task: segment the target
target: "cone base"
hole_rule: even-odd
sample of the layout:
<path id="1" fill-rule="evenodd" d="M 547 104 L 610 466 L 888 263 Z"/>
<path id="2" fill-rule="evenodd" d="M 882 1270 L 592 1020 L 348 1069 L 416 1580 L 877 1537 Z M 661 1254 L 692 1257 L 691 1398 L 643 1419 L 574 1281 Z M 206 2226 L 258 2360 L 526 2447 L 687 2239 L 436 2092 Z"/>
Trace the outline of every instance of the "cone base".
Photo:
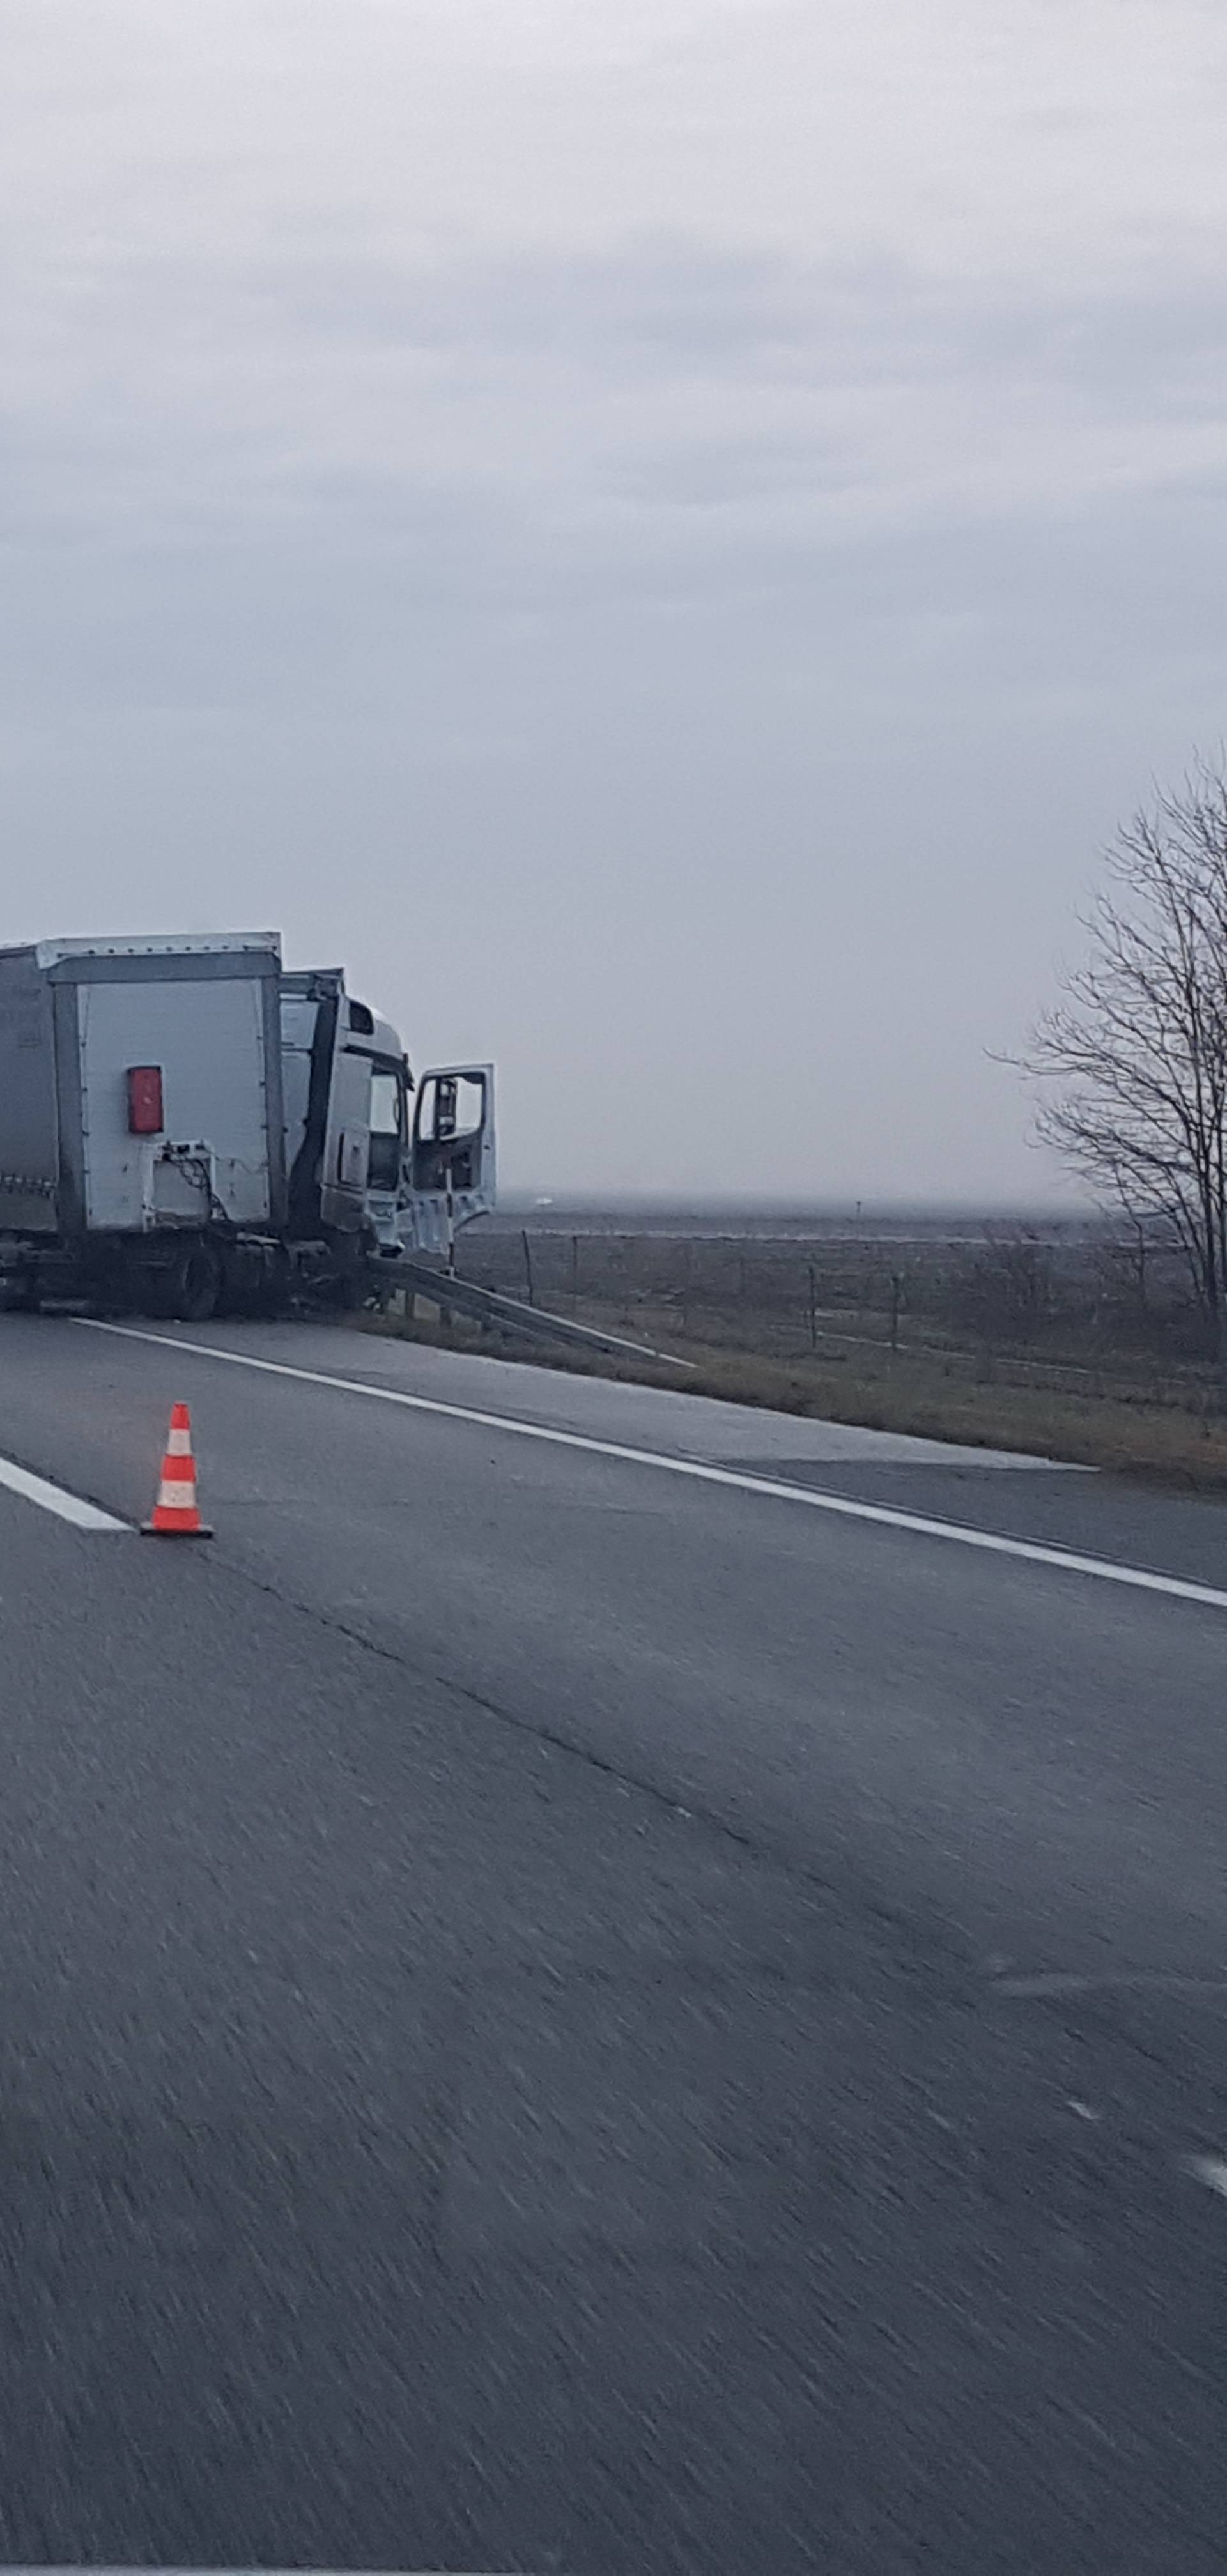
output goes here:
<path id="1" fill-rule="evenodd" d="M 212 1527 L 202 1524 L 194 1528 L 186 1529 L 160 1524 L 154 1519 L 140 1525 L 140 1534 L 179 1539 L 211 1539 L 215 1534 Z"/>

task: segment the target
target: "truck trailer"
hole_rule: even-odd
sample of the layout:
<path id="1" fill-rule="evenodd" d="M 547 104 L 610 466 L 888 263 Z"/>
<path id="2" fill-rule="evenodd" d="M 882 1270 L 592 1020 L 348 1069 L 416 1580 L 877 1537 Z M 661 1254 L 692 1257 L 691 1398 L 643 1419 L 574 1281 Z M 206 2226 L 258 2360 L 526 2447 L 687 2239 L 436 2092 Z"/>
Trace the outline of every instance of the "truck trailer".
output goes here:
<path id="1" fill-rule="evenodd" d="M 359 1305 L 377 1290 L 381 1267 L 402 1256 L 447 1253 L 456 1229 L 495 1205 L 494 1081 L 489 1064 L 432 1067 L 415 1081 L 398 1032 L 348 991 L 343 968 L 285 971 L 276 932 L 171 938 L 61 939 L 0 951 L 0 1303 L 27 1308 L 66 1300 L 201 1322 L 215 1312 L 266 1312 L 299 1298 L 321 1305 Z"/>

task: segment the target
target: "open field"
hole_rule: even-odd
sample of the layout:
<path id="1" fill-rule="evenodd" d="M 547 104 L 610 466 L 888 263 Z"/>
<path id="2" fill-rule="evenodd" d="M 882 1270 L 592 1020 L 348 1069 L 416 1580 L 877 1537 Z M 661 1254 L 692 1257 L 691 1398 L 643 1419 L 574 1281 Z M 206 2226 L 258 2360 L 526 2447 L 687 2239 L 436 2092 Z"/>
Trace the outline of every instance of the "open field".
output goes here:
<path id="1" fill-rule="evenodd" d="M 686 1384 L 702 1392 L 796 1412 L 1069 1458 L 1205 1489 L 1227 1487 L 1227 1421 L 1219 1373 L 1167 1247 L 1092 1223 L 933 1218 L 846 1219 L 655 1210 L 649 1217 L 559 1206 L 518 1223 L 510 1212 L 461 1236 L 458 1265 L 465 1277 L 688 1360 Z M 653 1365 L 595 1361 L 603 1371 L 654 1376 Z M 407 1326 L 390 1316 L 390 1329 L 433 1330 L 421 1317 Z"/>

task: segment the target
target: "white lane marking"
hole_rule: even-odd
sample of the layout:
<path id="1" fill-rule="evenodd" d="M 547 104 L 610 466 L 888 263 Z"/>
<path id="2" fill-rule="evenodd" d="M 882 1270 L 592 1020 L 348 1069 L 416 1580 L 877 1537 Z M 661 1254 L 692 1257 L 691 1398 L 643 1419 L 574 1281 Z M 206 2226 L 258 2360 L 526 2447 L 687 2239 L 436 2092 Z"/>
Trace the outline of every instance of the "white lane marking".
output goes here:
<path id="1" fill-rule="evenodd" d="M 128 1532 L 129 1524 L 109 1514 L 92 1503 L 41 1478 L 11 1461 L 0 1457 L 0 1485 L 83 1530 L 98 1532 Z"/>
<path id="2" fill-rule="evenodd" d="M 641 1448 L 336 1375 L 88 1317 L 72 1317 L 73 1324 L 184 1353 L 463 1422 L 482 1428 L 658 1470 L 693 1480 L 792 1503 L 832 1515 L 904 1531 L 1142 1591 L 1227 1611 L 1227 1591 L 1142 1569 L 911 1512 Z"/>
<path id="3" fill-rule="evenodd" d="M 1191 2157 L 1186 2160 L 1186 2170 L 1195 2178 L 1201 2181 L 1221 2196 L 1227 2198 L 1227 2158 L 1207 2155 Z"/>

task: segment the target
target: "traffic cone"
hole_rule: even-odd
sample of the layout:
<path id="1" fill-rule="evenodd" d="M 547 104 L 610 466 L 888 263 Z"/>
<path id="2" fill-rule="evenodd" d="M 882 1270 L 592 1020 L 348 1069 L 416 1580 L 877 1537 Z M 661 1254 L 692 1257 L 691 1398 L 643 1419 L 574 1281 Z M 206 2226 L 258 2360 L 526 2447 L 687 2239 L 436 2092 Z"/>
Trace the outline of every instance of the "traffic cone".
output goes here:
<path id="1" fill-rule="evenodd" d="M 150 1520 L 142 1525 L 143 1534 L 189 1537 L 211 1537 L 214 1532 L 203 1524 L 198 1506 L 189 1409 L 185 1403 L 176 1403 L 172 1408 L 157 1500 Z"/>

